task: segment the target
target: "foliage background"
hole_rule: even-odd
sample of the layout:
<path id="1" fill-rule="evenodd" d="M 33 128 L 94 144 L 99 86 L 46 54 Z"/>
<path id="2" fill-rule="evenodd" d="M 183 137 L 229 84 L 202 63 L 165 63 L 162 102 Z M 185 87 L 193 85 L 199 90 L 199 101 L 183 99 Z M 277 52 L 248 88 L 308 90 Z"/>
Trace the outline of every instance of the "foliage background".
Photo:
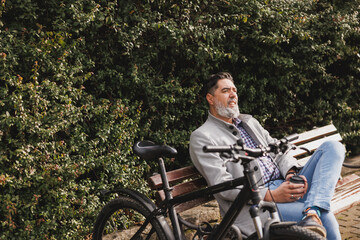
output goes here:
<path id="1" fill-rule="evenodd" d="M 303 1 L 269 0 L 189 0 L 183 1 L 147 0 L 141 1 L 61 0 L 2 0 L 0 4 L 0 165 L 0 239 L 85 239 L 91 237 L 91 228 L 97 213 L 104 203 L 98 194 L 99 190 L 129 185 L 143 192 L 147 191 L 145 177 L 154 170 L 151 163 L 146 163 L 132 155 L 131 145 L 140 138 L 175 146 L 180 153 L 175 162 L 167 162 L 170 169 L 190 163 L 187 148 L 190 133 L 206 119 L 207 108 L 200 89 L 208 74 L 227 70 L 233 74 L 238 88 L 240 110 L 256 116 L 275 137 L 332 122 L 339 128 L 350 155 L 360 154 L 359 94 L 360 90 L 360 43 L 359 4 L 356 0 L 307 0 Z"/>

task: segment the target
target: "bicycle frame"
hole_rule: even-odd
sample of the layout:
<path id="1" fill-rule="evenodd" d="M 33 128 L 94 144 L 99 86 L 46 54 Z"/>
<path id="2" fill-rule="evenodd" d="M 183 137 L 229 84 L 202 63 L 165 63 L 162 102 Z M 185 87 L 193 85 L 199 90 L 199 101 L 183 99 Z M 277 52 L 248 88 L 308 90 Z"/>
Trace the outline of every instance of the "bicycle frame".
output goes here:
<path id="1" fill-rule="evenodd" d="M 259 211 L 264 208 L 271 213 L 272 222 L 276 222 L 280 220 L 274 203 L 266 202 L 262 202 L 254 172 L 258 170 L 257 168 L 253 169 L 250 168 L 250 162 L 256 158 L 246 156 L 246 159 L 242 158 L 242 164 L 244 167 L 244 177 L 237 178 L 229 181 L 201 189 L 191 193 L 174 197 L 171 196 L 171 189 L 169 186 L 166 175 L 166 171 L 163 160 L 159 159 L 160 172 L 163 183 L 163 188 L 166 197 L 151 214 L 144 224 L 144 228 L 149 222 L 151 218 L 163 213 L 162 210 L 167 209 L 169 213 L 175 239 L 179 240 L 183 239 L 182 232 L 180 228 L 179 220 L 174 207 L 178 204 L 182 203 L 207 195 L 211 195 L 235 188 L 242 185 L 243 187 L 230 207 L 230 208 L 224 216 L 218 227 L 215 228 L 207 239 L 210 240 L 217 240 L 223 238 L 245 205 L 251 200 L 252 204 L 250 211 L 259 238 L 264 238 L 263 227 L 259 215 Z M 142 231 L 140 228 L 138 232 Z"/>
<path id="2" fill-rule="evenodd" d="M 94 226 L 94 237 L 99 240 L 103 235 L 108 233 L 104 229 L 108 221 L 112 221 L 112 214 L 118 210 L 130 208 L 138 212 L 145 220 L 136 222 L 138 228 L 131 239 L 138 239 L 146 234 L 148 239 L 154 232 L 160 239 L 175 240 L 185 240 L 185 235 L 183 227 L 197 231 L 193 239 L 200 239 L 219 240 L 225 237 L 242 237 L 239 229 L 233 225 L 242 210 L 249 210 L 258 239 L 266 240 L 270 239 L 270 234 L 275 237 L 284 236 L 292 238 L 299 235 L 299 239 L 307 238 L 320 239 L 317 234 L 307 229 L 303 229 L 294 222 L 281 222 L 275 202 L 264 202 L 262 198 L 255 172 L 259 170 L 259 166 L 254 166 L 250 163 L 259 157 L 271 152 L 276 153 L 282 152 L 284 154 L 293 148 L 288 143 L 290 140 L 289 136 L 267 146 L 253 149 L 248 148 L 240 141 L 233 145 L 223 146 L 204 146 L 203 152 L 219 152 L 224 164 L 231 162 L 242 164 L 244 176 L 228 181 L 191 192 L 187 189 L 180 189 L 188 193 L 172 197 L 172 189 L 167 178 L 167 174 L 162 157 L 174 157 L 177 153 L 175 149 L 165 145 L 157 145 L 150 141 L 137 142 L 133 147 L 136 154 L 146 160 L 159 159 L 161 183 L 156 175 L 155 189 L 165 192 L 165 197 L 160 193 L 162 200 L 157 206 L 146 196 L 133 190 L 125 189 L 106 191 L 101 194 L 112 193 L 118 193 L 120 199 L 111 200 L 102 210 Z M 210 196 L 233 189 L 240 190 L 228 210 L 223 217 L 221 222 L 213 227 L 207 222 L 198 225 L 185 221 L 176 211 L 176 206 L 204 196 Z M 270 218 L 263 223 L 260 217 L 261 210 L 270 212 Z M 172 180 L 187 179 L 193 174 L 186 173 L 183 178 L 176 177 L 171 173 Z M 172 228 L 166 219 L 169 215 Z M 114 233 L 120 230 L 114 225 Z M 177 186 L 185 187 L 182 183 Z M 151 224 L 151 228 L 146 227 Z M 252 235 L 249 237 L 257 237 Z"/>

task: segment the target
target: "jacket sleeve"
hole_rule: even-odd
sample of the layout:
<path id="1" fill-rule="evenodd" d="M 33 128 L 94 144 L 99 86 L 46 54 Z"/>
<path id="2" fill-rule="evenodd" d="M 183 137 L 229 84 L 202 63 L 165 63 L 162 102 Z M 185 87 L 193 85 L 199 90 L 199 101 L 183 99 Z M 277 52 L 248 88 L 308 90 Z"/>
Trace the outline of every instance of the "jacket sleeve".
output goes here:
<path id="1" fill-rule="evenodd" d="M 294 167 L 301 168 L 302 166 L 298 161 L 298 160 L 289 154 L 283 154 L 279 153 L 281 154 L 274 155 L 275 162 L 278 164 L 280 172 L 281 172 L 282 176 L 285 176 L 288 171 L 292 168 Z M 276 142 L 277 140 L 276 138 L 272 138 L 268 131 L 262 127 L 260 123 L 257 120 L 253 119 L 256 121 L 252 124 L 254 124 L 257 130 L 261 135 L 266 143 L 266 145 Z"/>
<path id="2" fill-rule="evenodd" d="M 234 179 L 232 175 L 226 170 L 226 166 L 224 166 L 224 161 L 220 157 L 218 153 L 207 153 L 203 152 L 203 146 L 210 145 L 217 145 L 207 135 L 199 131 L 196 131 L 191 134 L 190 141 L 190 147 L 189 149 L 190 155 L 195 166 L 198 170 L 205 178 L 209 186 L 210 186 Z M 241 188 L 238 188 L 219 193 L 218 196 L 225 200 L 232 201 L 236 198 Z"/>

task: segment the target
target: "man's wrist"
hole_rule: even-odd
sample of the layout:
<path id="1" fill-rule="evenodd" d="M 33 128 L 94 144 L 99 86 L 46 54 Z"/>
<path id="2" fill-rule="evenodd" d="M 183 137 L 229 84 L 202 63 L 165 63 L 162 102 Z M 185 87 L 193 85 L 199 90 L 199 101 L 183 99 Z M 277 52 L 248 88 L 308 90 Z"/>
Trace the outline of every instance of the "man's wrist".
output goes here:
<path id="1" fill-rule="evenodd" d="M 286 173 L 285 177 L 289 175 L 290 174 L 294 174 L 294 175 L 298 173 L 295 171 L 290 171 Z"/>
<path id="2" fill-rule="evenodd" d="M 264 201 L 272 202 L 273 201 L 275 202 L 274 196 L 273 195 L 274 191 L 271 191 L 269 188 L 267 192 L 266 193 L 266 194 L 264 198 Z"/>
<path id="3" fill-rule="evenodd" d="M 290 174 L 292 174 L 296 175 L 298 173 L 298 169 L 296 168 L 292 168 L 286 173 L 285 178 Z"/>

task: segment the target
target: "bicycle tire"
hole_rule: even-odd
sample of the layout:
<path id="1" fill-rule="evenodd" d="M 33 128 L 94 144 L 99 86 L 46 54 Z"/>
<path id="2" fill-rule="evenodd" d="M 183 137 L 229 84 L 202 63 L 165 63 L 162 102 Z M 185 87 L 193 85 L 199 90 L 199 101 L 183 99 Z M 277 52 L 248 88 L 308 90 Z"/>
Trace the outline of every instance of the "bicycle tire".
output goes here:
<path id="1" fill-rule="evenodd" d="M 296 225 L 284 225 L 280 224 L 275 224 L 271 225 L 270 230 L 270 239 L 273 240 L 289 240 L 287 239 L 296 240 L 323 240 L 327 239 L 323 237 L 322 236 L 315 232 Z M 254 233 L 247 238 L 247 240 L 257 240 L 258 238 L 256 233 Z"/>
<path id="2" fill-rule="evenodd" d="M 105 240 L 109 239 L 116 240 L 122 240 L 131 239 L 133 234 L 135 234 L 143 221 L 150 215 L 150 211 L 140 202 L 128 196 L 120 196 L 117 198 L 112 200 L 105 205 L 100 212 L 94 225 L 93 234 L 93 240 Z M 162 228 L 158 218 L 154 218 L 140 237 L 136 239 L 166 240 L 166 234 Z"/>
<path id="3" fill-rule="evenodd" d="M 343 162 L 343 166 L 349 168 L 360 168 L 360 165 L 355 165 L 344 163 Z"/>

